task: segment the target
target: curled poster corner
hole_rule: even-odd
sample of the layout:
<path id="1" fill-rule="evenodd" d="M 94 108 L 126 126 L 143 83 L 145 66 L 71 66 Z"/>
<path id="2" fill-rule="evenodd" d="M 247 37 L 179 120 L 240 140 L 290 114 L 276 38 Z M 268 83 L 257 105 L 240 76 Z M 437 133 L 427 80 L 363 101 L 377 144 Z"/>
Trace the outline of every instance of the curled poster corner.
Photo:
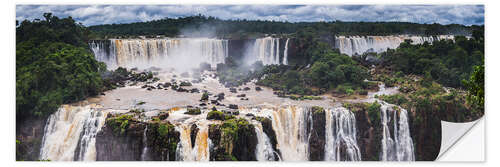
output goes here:
<path id="1" fill-rule="evenodd" d="M 484 162 L 484 153 L 480 155 L 476 155 L 476 152 L 484 151 L 484 133 L 485 132 L 478 134 L 482 136 L 473 139 L 482 139 L 483 141 L 478 141 L 481 146 L 477 145 L 477 147 L 481 147 L 474 150 L 469 150 L 473 152 L 466 153 L 468 158 L 466 159 L 462 159 L 457 155 L 451 153 L 458 150 L 453 147 L 463 146 L 456 143 L 460 142 L 466 135 L 477 135 L 476 133 L 479 133 L 479 131 L 484 131 L 484 123 L 483 118 L 474 121 L 468 122 L 458 123 L 443 121 L 441 121 L 442 131 L 442 135 L 441 148 L 438 156 L 436 160 L 445 162 L 456 161 L 480 162 Z M 470 131 L 474 128 L 478 129 L 473 132 Z M 466 148 L 459 148 L 460 150 Z"/>

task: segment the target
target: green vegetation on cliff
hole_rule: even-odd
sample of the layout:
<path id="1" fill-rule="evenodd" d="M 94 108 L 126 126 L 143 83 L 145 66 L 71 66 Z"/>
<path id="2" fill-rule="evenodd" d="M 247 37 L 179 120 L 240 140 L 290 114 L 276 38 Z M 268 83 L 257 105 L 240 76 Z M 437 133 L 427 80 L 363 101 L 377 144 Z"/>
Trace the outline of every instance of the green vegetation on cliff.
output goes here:
<path id="1" fill-rule="evenodd" d="M 474 66 L 474 70 L 469 79 L 470 80 L 463 80 L 463 83 L 467 89 L 468 90 L 467 101 L 469 103 L 480 110 L 484 110 L 484 76 L 485 78 L 484 69 L 484 65 L 479 65 L 481 66 Z"/>
<path id="2" fill-rule="evenodd" d="M 416 123 L 421 120 L 419 112 L 428 112 L 442 120 L 456 122 L 465 122 L 472 121 L 479 118 L 483 115 L 484 111 L 476 107 L 476 105 L 467 100 L 467 94 L 464 90 L 451 88 L 446 88 L 432 80 L 429 84 L 422 82 L 426 79 L 421 79 L 417 81 L 413 79 L 408 78 L 403 85 L 411 86 L 414 89 L 410 91 L 401 91 L 401 93 L 390 95 L 385 95 L 379 96 L 379 98 L 389 103 L 399 105 L 408 110 L 417 112 Z"/>
<path id="3" fill-rule="evenodd" d="M 226 161 L 247 160 L 256 160 L 255 153 L 255 149 L 257 142 L 256 133 L 255 135 L 254 125 L 249 123 L 246 119 L 240 118 L 235 118 L 226 120 L 220 125 L 214 124 L 210 125 L 209 132 L 210 138 L 214 145 L 214 154 L 211 154 L 211 160 Z"/>
<path id="4" fill-rule="evenodd" d="M 411 74 L 423 76 L 428 75 L 434 80 L 443 85 L 456 88 L 463 88 L 462 80 L 469 78 L 474 69 L 473 67 L 479 65 L 484 64 L 484 41 L 482 37 L 476 37 L 469 39 L 462 36 L 456 36 L 455 41 L 447 40 L 435 41 L 431 44 L 427 43 L 416 45 L 412 45 L 407 42 L 401 44 L 397 49 L 388 51 L 380 54 L 383 60 L 383 65 L 395 73 L 400 71 L 404 74 Z"/>
<path id="5" fill-rule="evenodd" d="M 214 110 L 212 111 L 210 111 L 207 115 L 206 119 L 209 120 L 222 120 L 222 121 L 226 120 L 230 120 L 235 118 L 234 116 L 230 114 L 226 114 L 220 111 Z"/>
<path id="6" fill-rule="evenodd" d="M 337 93 L 349 95 L 367 88 L 368 84 L 364 80 L 368 78 L 369 75 L 366 68 L 360 65 L 349 56 L 327 48 L 314 48 L 310 56 L 311 64 L 310 68 L 302 66 L 292 66 L 274 65 L 266 66 L 263 70 L 265 77 L 257 82 L 258 85 L 267 86 L 279 91 L 281 91 L 285 94 L 310 95 L 318 95 L 332 90 Z M 320 46 L 323 42 L 318 42 Z"/>
<path id="7" fill-rule="evenodd" d="M 112 127 L 114 133 L 118 135 L 120 135 L 124 134 L 126 130 L 129 126 L 130 125 L 129 122 L 130 121 L 133 119 L 133 115 L 128 114 L 124 114 L 114 117 L 113 117 L 106 119 L 106 125 Z"/>
<path id="8" fill-rule="evenodd" d="M 102 89 L 103 84 L 100 73 L 106 69 L 104 64 L 96 61 L 88 48 L 86 42 L 90 37 L 90 31 L 82 25 L 78 24 L 70 17 L 61 19 L 48 13 L 44 14 L 45 20 L 23 21 L 16 29 L 16 115 L 18 120 L 22 120 L 26 117 L 39 116 L 43 117 L 48 115 L 55 111 L 61 104 L 79 101 L 89 96 L 98 95 Z"/>
<path id="9" fill-rule="evenodd" d="M 111 114 L 106 118 L 106 122 L 102 130 L 100 131 L 96 140 L 102 140 L 98 145 L 99 148 L 103 147 L 101 153 L 113 154 L 108 152 L 111 149 L 116 149 L 125 152 L 134 153 L 142 153 L 142 148 L 147 147 L 151 150 L 149 153 L 148 158 L 152 160 L 175 160 L 176 149 L 180 139 L 179 137 L 180 133 L 176 131 L 174 125 L 167 121 L 158 119 L 165 116 L 162 114 L 155 116 L 149 121 L 141 121 L 136 118 L 140 117 L 141 113 L 131 112 L 127 113 L 119 114 Z M 122 160 L 123 157 L 112 155 L 105 155 L 103 160 Z M 136 160 L 142 160 L 141 154 L 132 154 L 124 157 L 132 157 Z M 142 138 L 147 137 L 146 143 Z"/>

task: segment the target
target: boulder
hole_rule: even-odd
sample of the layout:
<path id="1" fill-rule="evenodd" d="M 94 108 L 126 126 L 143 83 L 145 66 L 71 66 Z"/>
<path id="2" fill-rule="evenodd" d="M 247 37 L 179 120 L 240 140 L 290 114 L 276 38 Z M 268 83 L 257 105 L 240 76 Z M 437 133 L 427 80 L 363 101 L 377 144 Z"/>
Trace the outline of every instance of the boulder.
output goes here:
<path id="1" fill-rule="evenodd" d="M 234 104 L 229 104 L 229 107 L 227 108 L 234 109 L 238 109 L 238 105 Z"/>
<path id="2" fill-rule="evenodd" d="M 170 113 L 162 113 L 157 117 L 161 120 L 164 120 L 168 118 L 169 114 Z"/>
<path id="3" fill-rule="evenodd" d="M 237 89 L 232 87 L 231 89 L 230 87 L 230 92 L 233 93 L 237 93 Z"/>
<path id="4" fill-rule="evenodd" d="M 188 92 L 190 91 L 184 88 L 180 87 L 175 91 L 180 92 Z"/>
<path id="5" fill-rule="evenodd" d="M 199 108 L 190 108 L 186 109 L 189 110 L 183 114 L 193 115 L 197 115 L 201 114 L 201 109 Z"/>
<path id="6" fill-rule="evenodd" d="M 166 82 L 163 84 L 163 88 L 164 86 L 166 88 L 171 86 L 172 84 L 170 82 Z"/>
<path id="7" fill-rule="evenodd" d="M 198 88 L 194 88 L 189 91 L 192 93 L 199 93 L 200 92 Z"/>
<path id="8" fill-rule="evenodd" d="M 199 100 L 202 101 L 207 101 L 209 98 L 209 94 L 206 92 L 205 91 L 202 95 L 201 99 Z"/>
<path id="9" fill-rule="evenodd" d="M 224 93 L 220 93 L 216 95 L 218 101 L 220 101 L 224 99 L 225 98 L 225 94 Z"/>
<path id="10" fill-rule="evenodd" d="M 185 81 L 181 82 L 179 86 L 192 86 L 192 84 L 188 81 Z"/>

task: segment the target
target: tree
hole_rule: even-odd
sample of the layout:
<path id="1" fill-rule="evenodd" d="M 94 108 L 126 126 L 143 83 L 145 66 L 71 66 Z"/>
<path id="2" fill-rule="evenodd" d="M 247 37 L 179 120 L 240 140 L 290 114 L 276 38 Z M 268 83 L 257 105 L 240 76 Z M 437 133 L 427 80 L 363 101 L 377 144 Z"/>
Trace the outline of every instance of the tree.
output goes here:
<path id="1" fill-rule="evenodd" d="M 484 65 L 479 65 L 481 66 L 474 66 L 474 70 L 469 79 L 470 80 L 464 80 L 462 81 L 465 86 L 467 89 L 468 93 L 467 98 L 467 102 L 473 105 L 479 109 L 484 111 Z"/>
<path id="2" fill-rule="evenodd" d="M 104 63 L 97 62 L 91 53 L 86 40 L 89 34 L 85 27 L 76 23 L 71 17 L 61 19 L 49 13 L 44 13 L 45 20 L 39 21 L 23 21 L 16 29 L 16 118 L 21 121 L 27 117 L 45 117 L 57 110 L 60 105 L 64 103 L 69 103 L 81 100 L 87 97 L 99 94 L 103 89 L 103 83 L 101 79 L 101 72 L 105 71 L 106 67 Z"/>

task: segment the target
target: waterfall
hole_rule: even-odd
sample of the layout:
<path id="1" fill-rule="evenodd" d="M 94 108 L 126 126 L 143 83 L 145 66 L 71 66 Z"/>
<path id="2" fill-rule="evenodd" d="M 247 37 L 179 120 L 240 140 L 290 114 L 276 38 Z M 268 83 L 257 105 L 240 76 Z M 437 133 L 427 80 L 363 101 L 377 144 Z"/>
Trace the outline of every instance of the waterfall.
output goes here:
<path id="1" fill-rule="evenodd" d="M 356 55 L 360 55 L 366 52 L 376 52 L 378 53 L 386 51 L 388 49 L 394 49 L 398 47 L 401 43 L 408 39 L 412 41 L 411 44 L 422 44 L 426 42 L 432 43 L 433 41 L 440 40 L 453 40 L 454 36 L 449 35 L 429 36 L 428 37 L 422 36 L 416 36 L 401 35 L 397 36 L 352 36 L 348 37 L 344 36 L 337 36 L 335 39 L 335 47 L 339 49 L 341 53 L 346 54 L 350 56 Z"/>
<path id="2" fill-rule="evenodd" d="M 288 37 L 285 43 L 284 56 L 283 60 L 283 64 L 288 65 L 288 45 L 289 39 Z"/>
<path id="3" fill-rule="evenodd" d="M 100 44 L 96 41 L 89 42 L 89 45 L 97 60 L 106 63 L 110 69 L 119 67 L 117 66 L 131 68 L 135 67 L 144 68 L 148 68 L 152 66 L 161 67 L 170 67 L 182 69 L 187 67 L 192 68 L 196 68 L 201 62 L 209 63 L 214 69 L 218 63 L 224 63 L 225 59 L 228 55 L 228 41 L 220 39 L 200 38 L 164 38 L 160 39 L 109 39 L 109 46 L 105 46 L 106 41 L 100 41 Z"/>
<path id="4" fill-rule="evenodd" d="M 356 120 L 354 114 L 345 108 L 341 107 L 332 109 L 326 110 L 325 145 L 325 160 L 342 161 L 361 161 L 361 155 L 360 150 L 357 144 L 356 135 Z"/>
<path id="5" fill-rule="evenodd" d="M 95 136 L 104 124 L 107 112 L 95 110 L 94 105 L 80 106 L 62 105 L 59 109 L 48 118 L 45 128 L 40 154 L 40 159 L 48 159 L 53 161 L 96 160 Z"/>
<path id="6" fill-rule="evenodd" d="M 390 104 L 383 101 L 378 101 L 381 105 L 381 113 L 383 133 L 382 144 L 381 160 L 386 161 L 415 161 L 413 142 L 410 135 L 410 130 L 409 128 L 407 111 L 401 107 Z M 390 119 L 391 117 L 390 112 L 392 112 L 393 120 L 393 136 L 391 137 L 390 129 L 388 124 L 392 121 Z"/>
<path id="7" fill-rule="evenodd" d="M 276 52 L 273 57 L 274 59 L 274 61 L 273 62 L 277 64 L 281 64 L 279 62 L 279 54 L 280 56 L 279 52 L 280 46 L 279 48 L 280 44 L 279 43 L 280 39 L 278 38 L 274 41 L 276 41 L 276 44 L 274 45 Z"/>
<path id="8" fill-rule="evenodd" d="M 282 155 L 281 159 L 285 161 L 291 161 L 308 160 L 309 154 L 309 144 L 308 123 L 312 122 L 311 111 L 303 108 L 292 106 L 280 108 L 272 112 L 272 127 L 276 134 L 277 144 L 276 148 L 280 150 Z"/>
<path id="9" fill-rule="evenodd" d="M 190 153 L 192 152 L 191 142 L 190 135 L 190 128 L 186 126 L 182 125 L 178 125 L 180 126 L 175 126 L 176 132 L 177 130 L 180 134 L 179 139 L 180 137 L 180 140 L 177 146 L 176 151 L 176 161 L 178 161 L 187 160 L 185 161 L 193 160 Z"/>
<path id="10" fill-rule="evenodd" d="M 266 134 L 263 131 L 262 125 L 259 123 L 255 123 L 255 130 L 257 137 L 258 141 L 255 152 L 256 156 L 256 159 L 259 161 L 271 161 L 275 160 L 274 152 L 275 152 L 272 147 L 270 140 Z"/>
<path id="11" fill-rule="evenodd" d="M 104 40 L 106 41 L 100 40 L 96 41 L 91 41 L 89 44 L 90 48 L 93 52 L 97 61 L 104 62 L 110 67 L 115 67 L 116 65 L 116 56 L 114 46 L 114 41 Z"/>
<path id="12" fill-rule="evenodd" d="M 280 64 L 279 57 L 280 59 L 279 52 L 280 49 L 279 44 L 279 38 L 265 37 L 266 38 L 262 38 L 256 39 L 251 50 L 249 54 L 252 58 L 252 61 L 263 61 L 261 62 L 265 65 L 277 64 Z"/>
<path id="13" fill-rule="evenodd" d="M 209 161 L 211 144 L 211 140 L 208 137 L 208 126 L 202 126 L 198 125 L 199 130 L 196 136 L 194 146 L 192 146 L 190 135 L 191 133 L 190 126 L 186 125 L 179 125 L 174 128 L 180 133 L 180 141 L 177 146 L 176 153 L 176 161 Z"/>
<path id="14" fill-rule="evenodd" d="M 142 141 L 144 145 L 144 147 L 141 154 L 141 160 L 143 161 L 147 160 L 148 149 L 147 144 L 147 133 L 148 127 L 146 123 L 146 127 L 143 133 L 143 137 Z"/>

